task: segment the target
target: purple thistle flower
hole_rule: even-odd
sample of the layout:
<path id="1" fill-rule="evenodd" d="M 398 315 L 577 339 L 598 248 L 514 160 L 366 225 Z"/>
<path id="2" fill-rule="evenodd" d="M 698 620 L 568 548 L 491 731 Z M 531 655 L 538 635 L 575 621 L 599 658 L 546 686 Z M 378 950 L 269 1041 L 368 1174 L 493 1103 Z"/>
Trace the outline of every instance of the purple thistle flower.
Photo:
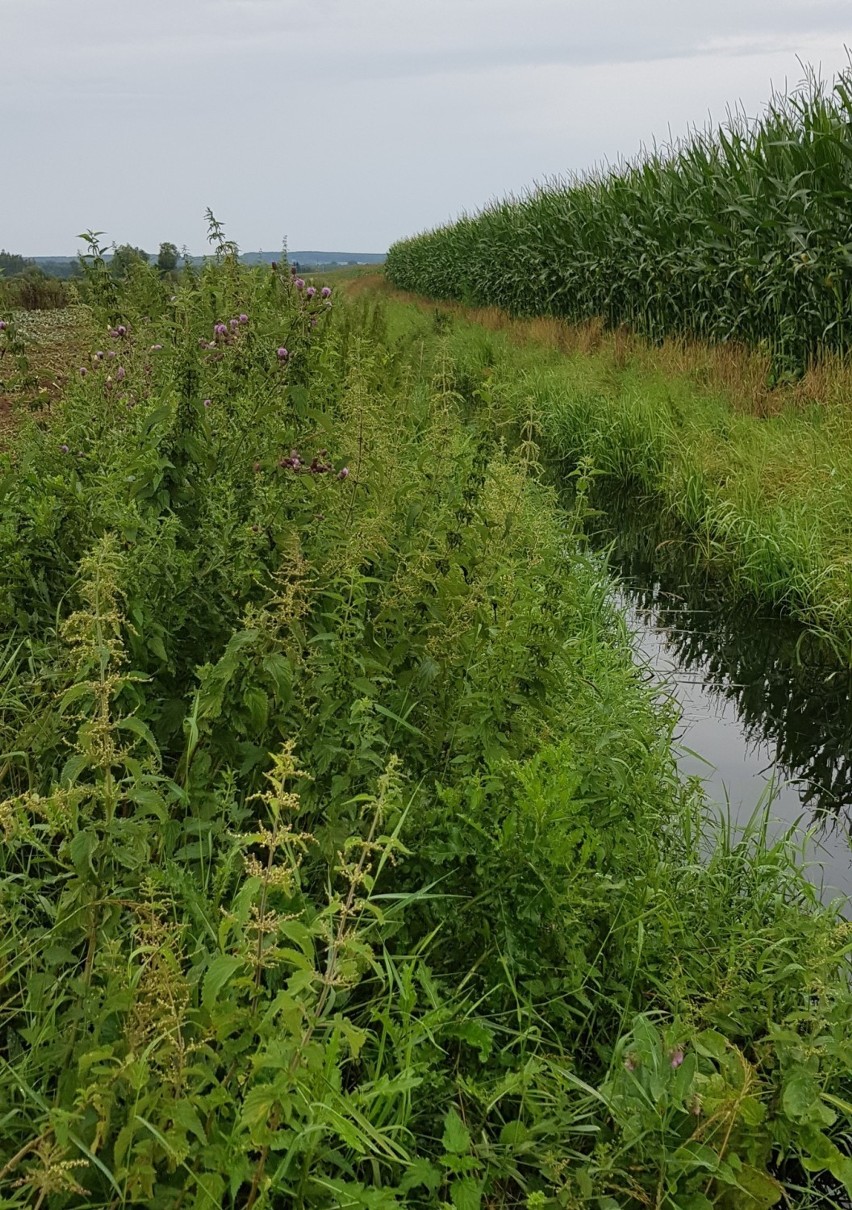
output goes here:
<path id="1" fill-rule="evenodd" d="M 0 320 L 0 331 L 2 331 L 6 330 L 7 326 L 8 326 L 6 321 L 4 320 Z"/>
<path id="2" fill-rule="evenodd" d="M 294 281 L 294 285 L 297 290 L 302 290 L 305 286 L 305 282 L 302 278 L 298 277 Z"/>
<path id="3" fill-rule="evenodd" d="M 80 367 L 79 371 L 81 376 L 84 377 L 87 375 L 88 371 L 86 367 Z"/>
<path id="4" fill-rule="evenodd" d="M 212 402 L 210 398 L 206 398 L 205 400 L 204 398 L 203 404 L 204 408 L 208 408 L 210 407 Z"/>
<path id="5" fill-rule="evenodd" d="M 337 476 L 338 480 L 344 480 L 349 477 L 350 472 L 348 467 L 343 467 L 339 472 Z"/>
<path id="6" fill-rule="evenodd" d="M 217 323 L 214 327 L 214 331 L 217 336 L 223 336 L 227 335 L 227 326 L 223 323 Z"/>
<path id="7" fill-rule="evenodd" d="M 63 443 L 59 447 L 61 453 L 66 455 L 69 451 L 69 448 L 67 444 Z"/>
<path id="8" fill-rule="evenodd" d="M 282 346 L 277 349 L 277 357 L 280 362 L 285 363 L 289 358 L 289 352 L 286 347 Z"/>
<path id="9" fill-rule="evenodd" d="M 120 337 L 124 337 L 127 332 L 127 328 L 123 325 L 118 325 L 116 330 L 116 334 Z"/>
<path id="10" fill-rule="evenodd" d="M 316 293 L 316 288 L 313 286 L 309 286 L 306 291 L 306 296 L 309 298 L 313 298 Z"/>
<path id="11" fill-rule="evenodd" d="M 113 359 L 117 356 L 116 352 L 112 350 L 108 350 L 105 356 L 109 359 Z"/>
<path id="12" fill-rule="evenodd" d="M 123 381 L 126 376 L 126 372 L 123 366 L 119 366 L 117 369 L 116 376 L 118 381 Z"/>
<path id="13" fill-rule="evenodd" d="M 247 314 L 241 313 L 238 318 L 238 322 L 243 325 L 249 323 L 249 318 Z"/>
<path id="14" fill-rule="evenodd" d="M 684 1051 L 682 1047 L 677 1047 L 672 1053 L 670 1057 L 670 1061 L 672 1069 L 677 1069 L 684 1061 Z"/>
<path id="15" fill-rule="evenodd" d="M 332 292 L 330 287 L 324 286 L 321 291 L 322 298 L 326 299 L 330 297 Z"/>
<path id="16" fill-rule="evenodd" d="M 232 318 L 229 322 L 229 326 L 231 331 L 235 331 L 239 325 L 239 320 L 236 318 Z"/>
<path id="17" fill-rule="evenodd" d="M 624 1063 L 625 1069 L 629 1072 L 634 1072 L 638 1066 L 638 1060 L 636 1055 L 630 1052 L 625 1058 Z"/>
<path id="18" fill-rule="evenodd" d="M 105 354 L 101 351 L 97 351 L 93 356 L 93 359 L 98 361 L 103 360 Z"/>

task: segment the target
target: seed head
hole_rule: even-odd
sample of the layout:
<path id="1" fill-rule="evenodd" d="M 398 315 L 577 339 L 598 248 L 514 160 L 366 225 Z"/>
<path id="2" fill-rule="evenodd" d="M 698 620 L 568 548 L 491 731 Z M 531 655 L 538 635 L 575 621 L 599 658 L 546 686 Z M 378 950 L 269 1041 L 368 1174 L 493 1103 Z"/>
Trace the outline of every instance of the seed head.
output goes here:
<path id="1" fill-rule="evenodd" d="M 151 351 L 159 351 L 163 348 L 162 344 L 156 343 L 150 346 Z"/>
<path id="2" fill-rule="evenodd" d="M 123 366 L 118 366 L 116 373 L 116 377 L 118 381 L 123 381 L 126 376 L 126 372 Z"/>

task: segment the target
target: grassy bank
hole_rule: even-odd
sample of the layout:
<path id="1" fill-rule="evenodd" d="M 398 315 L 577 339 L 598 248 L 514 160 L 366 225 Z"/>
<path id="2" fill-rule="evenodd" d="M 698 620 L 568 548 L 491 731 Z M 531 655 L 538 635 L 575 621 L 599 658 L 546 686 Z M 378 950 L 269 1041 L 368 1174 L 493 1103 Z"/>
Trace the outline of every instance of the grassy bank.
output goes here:
<path id="1" fill-rule="evenodd" d="M 636 674 L 599 568 L 583 557 L 574 524 L 537 476 L 538 443 L 552 442 L 545 389 L 557 363 L 538 366 L 492 335 L 365 296 L 342 305 L 276 271 L 243 269 L 227 254 L 175 288 L 146 273 L 94 304 L 103 335 L 46 421 L 23 419 L 0 467 L 1 628 L 0 819 L 5 836 L 0 915 L 0 1195 L 9 1207 L 597 1207 L 828 1206 L 851 1190 L 848 925 L 817 902 L 787 847 L 708 828 L 697 791 L 678 782 L 669 748 L 670 727 Z"/>
<path id="2" fill-rule="evenodd" d="M 497 310 L 475 311 L 396 296 L 395 321 L 407 339 L 440 330 L 471 398 L 498 398 L 514 416 L 532 416 L 543 455 L 570 471 L 582 461 L 610 481 L 659 501 L 673 528 L 694 543 L 697 555 L 726 578 L 736 592 L 787 611 L 826 637 L 844 661 L 852 661 L 852 422 L 848 404 L 849 374 L 842 365 L 814 370 L 798 384 L 767 391 L 762 359 L 746 353 L 672 343 L 656 348 L 637 338 L 549 320 L 518 321 Z M 376 280 L 372 289 L 388 289 Z"/>

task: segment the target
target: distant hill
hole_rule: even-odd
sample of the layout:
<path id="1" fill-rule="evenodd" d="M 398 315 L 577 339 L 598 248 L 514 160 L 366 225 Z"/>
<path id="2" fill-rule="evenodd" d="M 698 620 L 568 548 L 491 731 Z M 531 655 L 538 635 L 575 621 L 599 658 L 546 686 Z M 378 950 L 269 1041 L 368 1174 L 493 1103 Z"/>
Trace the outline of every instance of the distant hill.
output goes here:
<path id="1" fill-rule="evenodd" d="M 295 250 L 287 252 L 289 260 L 303 268 L 344 265 L 380 264 L 385 261 L 385 253 L 339 252 L 335 251 Z M 77 258 L 66 256 L 36 256 L 28 258 L 49 274 L 64 277 L 69 275 L 77 264 Z M 248 251 L 240 254 L 240 261 L 246 265 L 269 264 L 280 259 L 281 252 Z M 193 255 L 190 259 L 193 264 L 201 264 L 206 257 Z M 105 258 L 108 262 L 111 258 L 109 252 Z M 157 255 L 151 255 L 150 260 L 155 260 Z"/>

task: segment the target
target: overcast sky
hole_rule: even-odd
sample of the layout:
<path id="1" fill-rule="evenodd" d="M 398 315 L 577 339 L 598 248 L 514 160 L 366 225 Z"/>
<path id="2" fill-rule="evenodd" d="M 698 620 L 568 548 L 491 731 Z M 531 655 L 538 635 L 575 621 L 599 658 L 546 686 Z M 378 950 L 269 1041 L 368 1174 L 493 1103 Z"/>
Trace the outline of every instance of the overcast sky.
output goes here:
<path id="1" fill-rule="evenodd" d="M 727 105 L 738 101 L 755 114 L 772 89 L 801 78 L 800 58 L 830 77 L 848 63 L 845 46 L 852 44 L 852 2 L 846 0 L 435 0 L 0 0 L 0 246 L 29 255 L 74 253 L 79 231 L 93 227 L 152 251 L 166 238 L 200 253 L 205 244 L 204 208 L 209 205 L 243 249 L 273 250 L 285 235 L 291 249 L 382 251 L 394 240 L 551 175 L 582 169 L 724 115 Z"/>

